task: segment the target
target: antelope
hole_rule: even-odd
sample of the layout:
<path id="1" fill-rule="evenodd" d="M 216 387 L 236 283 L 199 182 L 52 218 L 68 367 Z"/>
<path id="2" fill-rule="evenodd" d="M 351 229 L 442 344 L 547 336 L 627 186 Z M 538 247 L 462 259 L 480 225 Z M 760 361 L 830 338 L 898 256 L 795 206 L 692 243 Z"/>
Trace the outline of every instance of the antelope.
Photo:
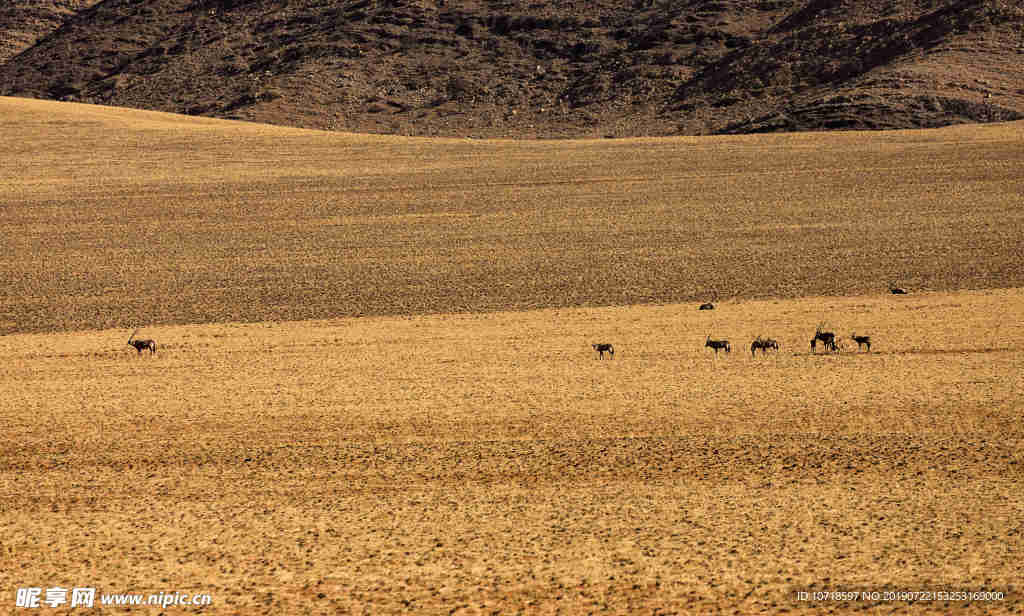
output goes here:
<path id="1" fill-rule="evenodd" d="M 858 350 L 860 350 L 862 346 L 867 345 L 867 351 L 870 352 L 871 346 L 871 340 L 870 336 L 858 336 L 854 333 L 855 334 L 851 334 L 851 338 L 858 344 Z"/>
<path id="2" fill-rule="evenodd" d="M 835 334 L 831 332 L 825 332 L 821 331 L 821 325 L 819 325 L 817 329 L 814 337 L 811 341 L 811 347 L 812 353 L 815 349 L 816 343 L 818 340 L 822 341 L 825 349 L 834 351 L 838 349 L 835 340 Z"/>
<path id="3" fill-rule="evenodd" d="M 834 338 L 829 341 L 824 341 L 823 346 L 826 351 L 830 350 L 838 352 L 839 348 L 835 338 Z M 819 338 L 812 338 L 810 341 L 810 348 L 813 354 L 816 349 L 816 344 Z"/>
<path id="4" fill-rule="evenodd" d="M 593 349 L 599 353 L 599 359 L 603 360 L 603 356 L 606 351 L 610 354 L 610 359 L 614 359 L 614 349 L 612 344 L 608 343 L 601 343 L 597 344 L 592 344 Z"/>
<path id="5" fill-rule="evenodd" d="M 762 354 L 766 354 L 768 349 L 773 349 L 778 352 L 780 348 L 779 344 L 776 340 L 768 338 L 769 339 L 762 339 L 759 335 L 752 343 L 750 349 L 753 358 L 757 349 L 762 349 Z"/>
<path id="6" fill-rule="evenodd" d="M 699 305 L 699 310 L 713 310 L 715 307 L 713 303 L 710 302 Z"/>
<path id="7" fill-rule="evenodd" d="M 709 334 L 706 340 L 705 347 L 709 347 L 715 350 L 716 357 L 719 349 L 724 349 L 726 353 L 731 353 L 731 348 L 730 344 L 728 340 L 712 340 Z"/>
<path id="8" fill-rule="evenodd" d="M 154 340 L 150 339 L 133 339 L 139 328 L 136 328 L 129 337 L 127 344 L 136 348 L 137 354 L 141 354 L 142 350 L 148 349 L 152 355 L 156 352 L 156 344 Z"/>

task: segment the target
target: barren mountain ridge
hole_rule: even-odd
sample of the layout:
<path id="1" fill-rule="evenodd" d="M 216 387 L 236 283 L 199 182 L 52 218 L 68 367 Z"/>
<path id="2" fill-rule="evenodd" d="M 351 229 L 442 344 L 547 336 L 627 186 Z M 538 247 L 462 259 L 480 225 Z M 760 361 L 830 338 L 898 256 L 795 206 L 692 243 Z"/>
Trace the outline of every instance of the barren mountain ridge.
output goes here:
<path id="1" fill-rule="evenodd" d="M 52 3 L 15 0 L 0 12 L 0 94 L 69 100 L 322 129 L 394 134 L 496 137 L 574 137 L 733 133 L 804 130 L 912 128 L 1024 118 L 1024 8 L 1005 0 L 716 0 L 654 0 L 538 3 L 474 0 L 151 0 L 68 0 Z"/>

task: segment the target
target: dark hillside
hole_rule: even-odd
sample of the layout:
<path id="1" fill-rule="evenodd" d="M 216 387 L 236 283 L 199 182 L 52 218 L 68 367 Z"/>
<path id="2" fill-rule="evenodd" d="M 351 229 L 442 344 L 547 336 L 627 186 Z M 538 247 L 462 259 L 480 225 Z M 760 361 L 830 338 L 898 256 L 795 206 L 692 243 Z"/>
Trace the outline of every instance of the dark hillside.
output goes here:
<path id="1" fill-rule="evenodd" d="M 901 0 L 893 2 L 840 0 L 613 1 L 540 4 L 474 0 L 349 0 L 285 2 L 281 0 L 108 0 L 79 11 L 36 45 L 0 66 L 0 94 L 70 100 L 334 130 L 421 135 L 555 137 L 696 134 L 790 130 L 924 127 L 1024 118 L 1024 11 L 1014 3 L 992 0 Z"/>
<path id="2" fill-rule="evenodd" d="M 0 5 L 0 65 L 31 46 L 60 27 L 68 19 L 73 16 L 80 10 L 99 2 L 97 0 L 5 0 Z"/>

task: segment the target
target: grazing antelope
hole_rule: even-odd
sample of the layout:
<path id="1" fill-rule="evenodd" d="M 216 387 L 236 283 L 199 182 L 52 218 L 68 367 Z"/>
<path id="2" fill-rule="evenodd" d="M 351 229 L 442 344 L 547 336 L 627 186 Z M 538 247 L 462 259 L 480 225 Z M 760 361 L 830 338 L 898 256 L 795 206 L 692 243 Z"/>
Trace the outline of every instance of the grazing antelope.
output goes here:
<path id="1" fill-rule="evenodd" d="M 762 349 L 762 354 L 766 354 L 768 349 L 773 349 L 778 352 L 780 349 L 780 345 L 776 340 L 768 338 L 769 339 L 762 339 L 759 335 L 752 343 L 750 349 L 753 358 L 757 349 Z"/>
<path id="2" fill-rule="evenodd" d="M 892 294 L 907 294 L 907 292 L 905 289 L 897 287 L 893 287 L 889 289 Z"/>
<path id="3" fill-rule="evenodd" d="M 709 334 L 706 340 L 705 347 L 709 347 L 715 350 L 716 357 L 719 349 L 724 349 L 726 353 L 731 353 L 731 348 L 730 344 L 728 340 L 711 340 Z"/>
<path id="4" fill-rule="evenodd" d="M 612 344 L 608 343 L 602 343 L 598 344 L 592 344 L 593 349 L 599 353 L 599 359 L 603 360 L 603 356 L 606 351 L 610 354 L 610 359 L 614 359 L 614 349 Z"/>
<path id="5" fill-rule="evenodd" d="M 699 305 L 699 310 L 713 310 L 715 307 L 713 303 L 710 302 Z"/>
<path id="6" fill-rule="evenodd" d="M 141 354 L 142 350 L 148 349 L 152 355 L 156 352 L 156 344 L 154 340 L 150 339 L 133 339 L 139 328 L 136 328 L 129 337 L 127 344 L 136 348 L 137 354 Z"/>
<path id="7" fill-rule="evenodd" d="M 870 352 L 871 346 L 871 340 L 870 336 L 858 336 L 854 333 L 855 334 L 851 334 L 851 338 L 858 344 L 858 350 L 860 350 L 862 346 L 866 345 L 868 353 Z"/>

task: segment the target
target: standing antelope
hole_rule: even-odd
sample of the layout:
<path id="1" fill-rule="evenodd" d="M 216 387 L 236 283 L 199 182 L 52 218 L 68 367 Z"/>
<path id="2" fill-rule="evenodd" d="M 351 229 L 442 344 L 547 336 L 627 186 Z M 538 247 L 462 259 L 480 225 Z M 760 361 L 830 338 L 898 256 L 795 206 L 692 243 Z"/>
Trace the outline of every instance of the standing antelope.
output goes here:
<path id="1" fill-rule="evenodd" d="M 764 356 L 768 349 L 773 349 L 778 352 L 780 349 L 780 345 L 776 340 L 768 338 L 763 340 L 759 335 L 752 343 L 750 349 L 753 358 L 757 349 L 761 349 Z"/>
<path id="2" fill-rule="evenodd" d="M 714 349 L 716 356 L 720 349 L 724 349 L 726 353 L 731 353 L 731 348 L 730 344 L 728 340 L 712 340 L 708 334 L 706 341 L 705 346 Z"/>
<path id="3" fill-rule="evenodd" d="M 871 346 L 871 340 L 870 336 L 858 336 L 854 333 L 855 334 L 851 334 L 851 338 L 858 344 L 858 350 L 860 350 L 862 346 L 867 345 L 867 351 L 870 352 Z"/>
<path id="4" fill-rule="evenodd" d="M 811 350 L 814 351 L 818 340 L 822 341 L 825 349 L 836 351 L 837 347 L 835 340 L 835 334 L 831 332 L 825 332 L 821 331 L 821 325 L 819 325 L 817 329 L 814 337 L 811 341 Z"/>
<path id="5" fill-rule="evenodd" d="M 141 354 L 142 350 L 148 349 L 152 355 L 156 352 L 156 344 L 154 340 L 150 339 L 133 339 L 139 328 L 136 328 L 129 337 L 127 344 L 136 348 L 137 354 Z"/>
<path id="6" fill-rule="evenodd" d="M 606 351 L 610 354 L 610 359 L 614 359 L 614 349 L 612 344 L 608 343 L 601 343 L 597 344 L 592 344 L 593 349 L 599 353 L 599 359 L 603 360 L 603 356 Z"/>

